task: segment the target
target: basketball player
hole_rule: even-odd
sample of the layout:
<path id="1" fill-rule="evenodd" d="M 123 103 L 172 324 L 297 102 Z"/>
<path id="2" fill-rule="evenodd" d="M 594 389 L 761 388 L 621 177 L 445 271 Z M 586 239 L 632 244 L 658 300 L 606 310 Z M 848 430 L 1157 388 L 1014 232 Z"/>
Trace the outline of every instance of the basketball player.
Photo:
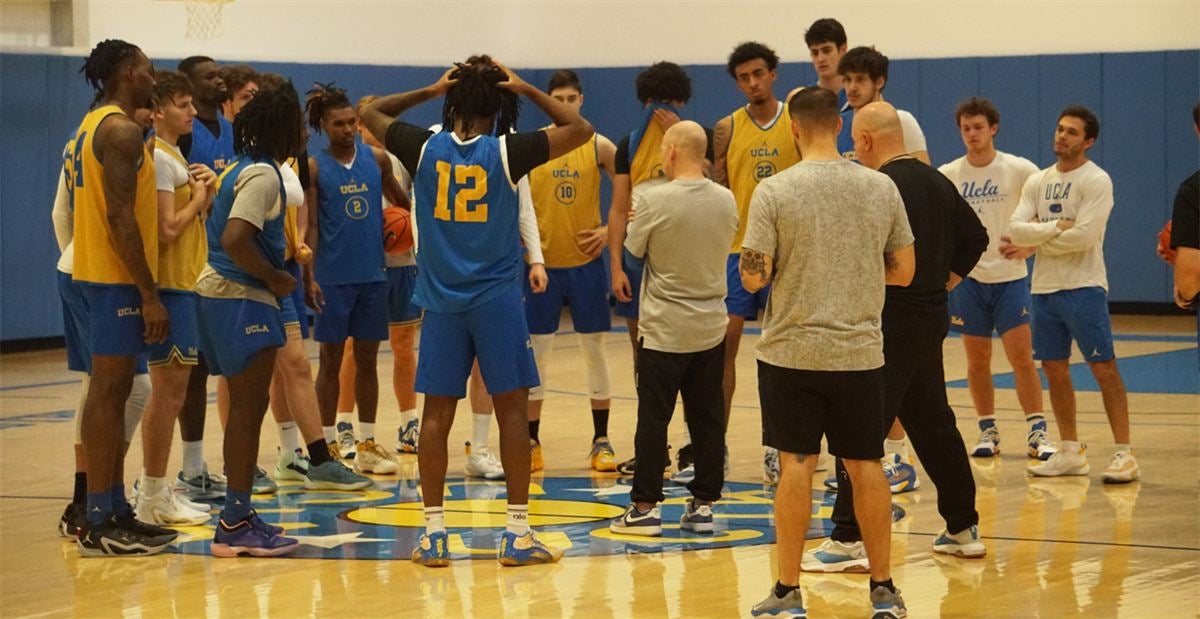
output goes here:
<path id="1" fill-rule="evenodd" d="M 739 228 L 732 241 L 727 259 L 728 295 L 725 300 L 729 318 L 726 331 L 723 385 L 725 421 L 728 425 L 736 383 L 736 359 L 745 322 L 757 320 L 759 311 L 765 309 L 770 290 L 769 286 L 752 294 L 742 287 L 738 266 L 751 197 L 759 182 L 799 161 L 800 157 L 791 135 L 786 105 L 775 97 L 773 90 L 779 58 L 773 50 L 759 42 L 745 42 L 736 47 L 728 58 L 727 69 L 747 103 L 720 120 L 714 127 L 714 144 L 713 179 L 731 189 L 736 199 L 739 217 Z M 769 483 L 778 482 L 778 453 L 768 447 L 764 454 L 764 479 Z M 685 483 L 694 475 L 694 469 L 689 467 L 672 476 L 674 481 Z M 681 458 L 689 446 L 680 449 Z"/>
<path id="2" fill-rule="evenodd" d="M 839 98 L 839 108 L 844 112 L 847 106 L 846 95 L 843 85 L 843 79 L 839 71 L 840 60 L 847 53 L 847 36 L 843 26 L 836 19 L 824 18 L 814 21 L 806 31 L 804 36 L 814 68 L 818 76 L 818 86 L 835 93 Z"/>
<path id="3" fill-rule="evenodd" d="M 811 480 L 824 434 L 832 454 L 842 458 L 859 491 L 854 506 L 863 527 L 870 572 L 869 590 L 875 618 L 904 617 L 904 603 L 891 581 L 889 560 L 891 510 L 886 482 L 878 461 L 883 454 L 884 412 L 883 337 L 879 327 L 886 283 L 903 286 L 912 281 L 915 268 L 913 238 L 898 190 L 888 177 L 842 160 L 836 144 L 841 122 L 835 93 L 810 87 L 797 93 L 788 102 L 792 133 L 804 160 L 760 182 L 754 193 L 739 266 L 744 288 L 753 293 L 774 282 L 757 351 L 765 443 L 780 450 L 781 477 L 775 496 L 778 579 L 772 592 L 752 609 L 752 614 L 804 613 L 798 578 L 811 509 Z M 846 212 L 858 213 L 857 226 L 844 226 Z M 838 228 L 839 235 L 817 232 Z"/>
<path id="4" fill-rule="evenodd" d="M 611 330 L 611 317 L 608 302 L 608 288 L 600 255 L 605 246 L 608 231 L 601 223 L 600 200 L 601 172 L 613 177 L 616 146 L 608 139 L 598 133 L 584 145 L 533 170 L 529 179 L 549 284 L 545 293 L 535 295 L 531 287 L 526 289 L 525 304 L 541 385 L 530 390 L 529 417 L 532 438 L 536 441 L 550 365 L 550 357 L 564 304 L 569 305 L 574 330 L 578 333 L 587 371 L 593 427 L 593 438 L 588 458 L 592 470 L 603 472 L 616 470 L 616 458 L 607 434 L 610 405 L 608 368 L 604 350 L 604 334 Z M 574 71 L 563 69 L 551 75 L 547 91 L 551 97 L 579 111 L 584 103 L 582 83 Z"/>
<path id="5" fill-rule="evenodd" d="M 310 127 L 329 136 L 329 147 L 309 158 L 310 178 L 317 180 L 309 188 L 310 209 L 307 244 L 315 253 L 310 287 L 305 286 L 317 314 L 313 338 L 320 343 L 321 359 L 316 383 L 322 421 L 330 451 L 346 461 L 353 459 L 356 471 L 383 474 L 397 473 L 398 467 L 388 449 L 374 440 L 379 387 L 376 366 L 379 343 L 388 338 L 387 296 L 389 292 L 382 239 L 382 201 L 385 193 L 392 204 L 403 204 L 407 199 L 392 173 L 391 164 L 384 151 L 358 142 L 358 116 L 342 88 L 318 84 L 309 92 L 306 107 Z M 361 439 L 353 454 L 341 451 L 341 439 L 335 435 L 340 370 L 346 339 L 353 336 L 353 355 L 355 359 L 355 400 L 358 406 Z"/>
<path id="6" fill-rule="evenodd" d="M 123 479 L 125 410 L 138 360 L 148 345 L 165 341 L 171 322 L 155 285 L 158 256 L 157 210 L 152 156 L 143 141 L 142 128 L 131 119 L 137 107 L 148 107 L 155 84 L 152 64 L 139 48 L 125 41 L 110 39 L 97 44 L 85 61 L 83 73 L 96 92 L 95 106 L 84 118 L 75 134 L 72 171 L 74 251 L 73 280 L 80 285 L 86 305 L 92 376 L 83 410 L 81 435 L 87 473 L 86 519 L 79 530 L 78 547 L 81 556 L 158 554 L 177 536 L 175 532 L 137 521 L 125 497 Z"/>
<path id="7" fill-rule="evenodd" d="M 1007 233 L 1008 221 L 1019 200 L 1024 181 L 1037 170 L 1037 166 L 1025 158 L 998 151 L 993 141 L 999 128 L 999 113 L 989 100 L 972 97 L 960 103 L 956 110 L 956 117 L 967 155 L 939 167 L 939 171 L 954 183 L 988 230 L 989 246 L 974 269 L 952 292 L 949 300 L 950 328 L 961 334 L 967 361 L 969 391 L 979 419 L 980 437 L 970 455 L 977 457 L 994 457 L 1000 454 L 1000 434 L 996 426 L 991 364 L 993 331 L 998 332 L 1014 374 L 1017 397 L 1024 411 L 1027 424 L 1026 451 L 1030 457 L 1045 461 L 1056 451 L 1046 434 L 1047 427 L 1042 411 L 1041 384 L 1033 361 L 1030 322 L 1031 300 L 1026 259 L 1034 252 L 1012 245 Z"/>
<path id="8" fill-rule="evenodd" d="M 228 99 L 228 91 L 220 73 L 220 67 L 213 59 L 206 56 L 191 56 L 178 63 L 178 70 L 190 80 L 193 97 L 193 104 L 197 111 L 192 133 L 180 136 L 177 145 L 189 163 L 202 163 L 219 175 L 235 156 L 233 145 L 233 126 L 221 114 L 223 104 Z M 190 498 L 196 500 L 215 499 L 224 495 L 226 489 L 223 475 L 210 473 L 204 459 L 203 439 L 207 405 L 207 380 L 210 373 L 204 352 L 202 349 L 188 382 L 187 396 L 179 415 L 179 422 L 183 456 L 182 467 L 177 482 Z M 263 473 L 262 478 L 269 481 Z"/>
<path id="9" fill-rule="evenodd" d="M 1177 251 L 1174 265 L 1174 301 L 1181 309 L 1196 310 L 1200 305 L 1200 233 L 1200 171 L 1197 171 L 1180 184 L 1173 205 L 1172 229 L 1170 247 Z M 1191 109 L 1195 132 L 1200 136 L 1200 102 Z"/>
<path id="10" fill-rule="evenodd" d="M 222 104 L 222 116 L 231 123 L 242 108 L 257 93 L 259 86 L 259 80 L 258 75 L 252 67 L 243 64 L 223 67 L 220 68 L 220 76 L 226 87 L 227 97 Z"/>
<path id="11" fill-rule="evenodd" d="M 623 258 L 635 268 L 643 268 L 644 285 L 639 292 L 641 313 L 637 367 L 638 413 L 634 455 L 644 463 L 666 460 L 665 449 L 668 426 L 679 394 L 689 403 L 686 419 L 695 440 L 695 458 L 698 470 L 687 486 L 693 497 L 686 503 L 679 527 L 704 534 L 713 532 L 712 504 L 720 499 L 725 455 L 725 421 L 721 395 L 728 318 L 726 312 L 727 248 L 740 228 L 737 206 L 732 192 L 705 177 L 706 134 L 702 126 L 692 121 L 680 121 L 665 133 L 662 143 L 663 171 L 669 182 L 640 193 L 634 203 L 639 217 L 629 225 Z M 637 468 L 626 512 L 610 524 L 611 532 L 655 536 L 663 534 L 659 504 L 664 500 L 662 473 L 652 466 Z"/>
<path id="12" fill-rule="evenodd" d="M 143 471 L 138 487 L 135 512 L 140 520 L 161 525 L 195 526 L 209 522 L 208 509 L 195 510 L 179 500 L 166 473 L 176 419 L 183 404 L 191 371 L 198 361 L 197 300 L 194 292 L 195 282 L 208 257 L 204 218 L 212 200 L 216 177 L 204 164 L 188 164 L 177 146 L 178 138 L 191 132 L 195 113 L 189 80 L 178 72 L 159 71 L 156 76 L 154 127 L 159 249 L 158 256 L 159 295 L 171 319 L 170 332 L 165 342 L 150 346 L 149 363 L 153 389 L 142 427 Z"/>
<path id="13" fill-rule="evenodd" d="M 284 555 L 298 548 L 298 540 L 282 536 L 283 529 L 264 523 L 251 508 L 250 497 L 255 473 L 262 419 L 268 405 L 268 388 L 278 349 L 286 340 L 279 298 L 288 296 L 296 282 L 283 268 L 284 252 L 283 212 L 287 198 L 277 166 L 301 148 L 301 112 L 295 90 L 289 86 L 262 89 L 235 118 L 233 137 L 237 156 L 223 173 L 207 226 L 209 257 L 195 287 L 200 299 L 199 323 L 202 345 L 214 374 L 226 377 L 230 394 L 230 410 L 224 438 L 224 457 L 228 478 L 225 502 L 211 547 L 214 557 L 258 556 L 265 557 Z"/>
<path id="14" fill-rule="evenodd" d="M 1125 387 L 1115 360 L 1107 301 L 1107 280 L 1103 251 L 1104 234 L 1113 205 L 1112 182 L 1108 174 L 1088 158 L 1087 153 L 1097 139 L 1100 127 L 1097 117 L 1088 109 L 1074 104 L 1061 111 L 1055 133 L 1054 149 L 1057 163 L 1029 177 L 1010 222 L 1012 243 L 1020 247 L 1037 247 L 1032 280 L 1033 306 L 1032 339 L 1035 359 L 1040 360 L 1049 383 L 1051 402 L 1061 439 L 1059 450 L 1043 463 L 1029 469 L 1034 476 L 1087 475 L 1091 469 L 1077 434 L 1075 398 L 1069 367 L 1072 338 L 1077 343 L 1102 393 L 1104 406 L 1116 446 L 1110 465 L 1102 474 L 1104 483 L 1128 483 L 1139 478 L 1139 469 L 1130 446 L 1129 411 Z"/>
<path id="15" fill-rule="evenodd" d="M 475 56 L 447 71 L 436 83 L 418 90 L 381 98 L 366 107 L 363 116 L 371 133 L 387 135 L 385 142 L 414 178 L 418 241 L 418 276 L 415 301 L 426 309 L 415 389 L 426 394 L 419 462 L 427 527 L 412 559 L 426 566 L 446 566 L 450 560 L 442 506 L 447 455 L 447 437 L 457 401 L 463 397 L 473 357 L 478 357 L 481 372 L 495 403 L 501 437 L 501 454 L 507 485 L 508 521 L 497 553 L 502 566 L 557 562 L 563 551 L 539 542 L 527 524 L 530 455 L 527 419 L 528 388 L 539 384 L 521 301 L 516 181 L 542 163 L 563 155 L 586 143 L 595 132 L 578 112 L 546 95 L 486 56 Z M 444 94 L 443 132 L 437 134 L 395 118 L 416 105 Z M 556 125 L 543 131 L 509 134 L 517 119 L 517 95 L 529 97 Z"/>
<path id="16" fill-rule="evenodd" d="M 933 542 L 933 552 L 977 559 L 986 553 L 978 532 L 979 516 L 975 509 L 975 485 L 965 448 L 946 394 L 942 345 L 947 332 L 947 291 L 969 274 L 988 245 L 987 232 L 970 206 L 946 178 L 906 152 L 899 116 L 890 104 L 878 102 L 859 109 L 854 120 L 855 149 L 861 164 L 886 174 L 899 190 L 915 240 L 916 270 L 912 282 L 906 287 L 894 286 L 887 288 L 882 316 L 884 355 L 885 427 L 891 427 L 898 418 L 911 433 L 915 447 L 938 491 L 938 509 L 947 527 Z M 853 480 L 847 475 L 842 459 L 837 462 L 839 485 L 833 516 L 835 527 L 828 542 L 805 557 L 803 568 L 810 571 L 840 571 L 867 568 L 867 557 L 855 517 Z"/>
<path id="17" fill-rule="evenodd" d="M 884 101 L 883 93 L 888 77 L 888 57 L 870 47 L 855 47 L 844 54 L 838 64 L 838 69 L 846 95 L 846 99 L 851 109 L 843 111 L 843 129 L 839 137 L 839 150 L 844 158 L 855 160 L 852 135 L 849 127 L 854 113 L 873 102 Z M 926 164 L 930 162 L 923 132 L 913 115 L 903 110 L 896 110 L 902 122 L 905 148 L 909 154 Z"/>

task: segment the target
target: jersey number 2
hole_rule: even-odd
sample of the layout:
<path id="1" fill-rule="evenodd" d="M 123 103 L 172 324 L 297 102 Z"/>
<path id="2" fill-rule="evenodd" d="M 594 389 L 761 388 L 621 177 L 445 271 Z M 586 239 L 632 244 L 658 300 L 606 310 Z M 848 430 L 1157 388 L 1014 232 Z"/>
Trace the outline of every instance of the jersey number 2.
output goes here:
<path id="1" fill-rule="evenodd" d="M 438 174 L 438 186 L 434 216 L 439 220 L 469 223 L 479 223 L 486 222 L 488 217 L 488 205 L 479 201 L 487 194 L 487 174 L 483 167 L 476 165 L 458 165 L 452 167 L 450 163 L 445 161 L 437 161 L 436 166 Z M 455 185 L 455 202 L 453 216 L 448 205 L 451 180 Z"/>

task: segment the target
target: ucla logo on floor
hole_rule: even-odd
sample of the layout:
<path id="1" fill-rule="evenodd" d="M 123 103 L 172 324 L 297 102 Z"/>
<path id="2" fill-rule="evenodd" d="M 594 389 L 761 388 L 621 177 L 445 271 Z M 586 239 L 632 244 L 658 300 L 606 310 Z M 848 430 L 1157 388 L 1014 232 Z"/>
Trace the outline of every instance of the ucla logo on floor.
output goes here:
<path id="1" fill-rule="evenodd" d="M 568 557 L 695 550 L 774 543 L 772 487 L 727 481 L 721 501 L 715 505 L 716 530 L 713 535 L 682 532 L 677 524 L 690 494 L 685 487 L 667 483 L 662 511 L 663 537 L 615 535 L 608 530 L 609 522 L 621 514 L 629 499 L 630 480 L 602 476 L 534 478 L 531 483 L 529 521 L 543 541 L 564 548 Z M 407 560 L 425 524 L 418 481 L 376 478 L 374 488 L 364 492 L 306 491 L 299 483 L 283 482 L 277 495 L 254 495 L 254 507 L 264 520 L 286 528 L 287 535 L 301 540 L 301 548 L 290 557 L 301 558 Z M 451 557 L 459 560 L 475 558 L 494 560 L 506 520 L 505 483 L 450 478 L 445 486 L 444 505 Z M 214 530 L 209 526 L 185 528 L 173 549 L 186 554 L 207 554 Z M 814 491 L 810 539 L 828 535 L 834 494 Z M 903 509 L 893 507 L 894 521 L 904 517 Z"/>

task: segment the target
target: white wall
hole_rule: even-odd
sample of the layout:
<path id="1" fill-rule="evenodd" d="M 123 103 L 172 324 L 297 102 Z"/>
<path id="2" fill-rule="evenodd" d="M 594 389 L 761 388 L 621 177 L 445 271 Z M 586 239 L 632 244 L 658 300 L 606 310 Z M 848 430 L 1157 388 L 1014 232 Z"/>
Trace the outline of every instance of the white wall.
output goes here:
<path id="1" fill-rule="evenodd" d="M 661 58 L 683 63 L 722 63 L 731 48 L 742 40 L 755 39 L 771 44 L 786 61 L 807 59 L 802 33 L 815 18 L 835 17 L 847 27 L 851 45 L 873 44 L 893 58 L 983 56 L 1084 52 L 1183 49 L 1200 47 L 1200 2 L 1189 0 L 946 2 L 937 1 L 883 2 L 844 0 L 837 2 L 744 2 L 592 1 L 393 2 L 361 0 L 292 1 L 278 0 L 236 0 L 222 8 L 223 35 L 209 41 L 186 40 L 184 0 L 75 0 L 89 3 L 89 37 L 92 43 L 111 36 L 136 42 L 152 56 L 212 55 L 220 59 L 415 65 L 442 65 L 475 52 L 487 52 L 512 65 L 526 67 L 639 66 Z"/>
<path id="2" fill-rule="evenodd" d="M 45 0 L 0 0 L 0 46 L 37 47 L 48 47 L 51 43 L 51 10 L 49 2 Z"/>

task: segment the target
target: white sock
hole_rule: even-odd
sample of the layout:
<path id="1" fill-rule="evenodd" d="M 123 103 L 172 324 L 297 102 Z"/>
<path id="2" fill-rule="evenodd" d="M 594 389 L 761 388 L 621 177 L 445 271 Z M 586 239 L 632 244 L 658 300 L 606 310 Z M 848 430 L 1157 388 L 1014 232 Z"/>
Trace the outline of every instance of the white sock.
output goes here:
<path id="1" fill-rule="evenodd" d="M 529 533 L 530 529 L 528 522 L 528 504 L 519 505 L 509 504 L 507 507 L 507 531 L 519 536 L 523 536 Z"/>
<path id="2" fill-rule="evenodd" d="M 375 423 L 360 422 L 359 439 L 362 441 L 373 439 L 375 436 Z"/>
<path id="3" fill-rule="evenodd" d="M 1081 454 L 1081 444 L 1077 441 L 1068 441 L 1064 440 L 1060 442 L 1060 450 L 1072 454 Z"/>
<path id="4" fill-rule="evenodd" d="M 418 414 L 416 408 L 411 410 L 401 411 L 400 414 L 400 418 L 402 426 L 406 426 L 412 421 L 418 419 Z"/>
<path id="5" fill-rule="evenodd" d="M 472 447 L 485 447 L 488 445 L 490 426 L 492 419 L 492 415 L 488 415 L 472 414 L 473 422 Z"/>
<path id="6" fill-rule="evenodd" d="M 278 428 L 280 439 L 280 445 L 281 451 L 285 454 L 292 454 L 301 447 L 298 428 L 294 421 L 278 422 Z"/>
<path id="7" fill-rule="evenodd" d="M 355 421 L 355 416 L 353 412 L 338 412 L 336 416 L 336 425 L 339 426 L 343 423 L 347 423 L 353 426 L 353 422 Z"/>
<path id="8" fill-rule="evenodd" d="M 444 508 L 440 506 L 436 507 L 425 507 L 424 510 L 426 525 L 426 533 L 429 534 L 439 532 L 445 533 L 444 514 Z"/>
<path id="9" fill-rule="evenodd" d="M 182 441 L 183 464 L 182 469 L 185 478 L 190 479 L 198 476 L 202 474 L 204 465 L 203 448 L 203 440 L 199 441 Z"/>
<path id="10" fill-rule="evenodd" d="M 326 443 L 332 443 L 336 442 L 336 429 L 332 426 L 323 426 L 323 432 Z"/>
<path id="11" fill-rule="evenodd" d="M 1115 452 L 1119 452 L 1123 451 L 1127 453 L 1132 453 L 1131 446 L 1130 444 L 1115 444 Z"/>
<path id="12" fill-rule="evenodd" d="M 169 491 L 169 486 L 165 477 L 152 477 L 146 476 L 143 472 L 139 485 L 139 494 L 146 497 L 157 496 L 165 492 Z"/>
<path id="13" fill-rule="evenodd" d="M 892 453 L 899 454 L 903 462 L 908 462 L 911 458 L 905 439 L 900 439 L 896 440 L 890 439 L 885 439 L 885 453 Z"/>

